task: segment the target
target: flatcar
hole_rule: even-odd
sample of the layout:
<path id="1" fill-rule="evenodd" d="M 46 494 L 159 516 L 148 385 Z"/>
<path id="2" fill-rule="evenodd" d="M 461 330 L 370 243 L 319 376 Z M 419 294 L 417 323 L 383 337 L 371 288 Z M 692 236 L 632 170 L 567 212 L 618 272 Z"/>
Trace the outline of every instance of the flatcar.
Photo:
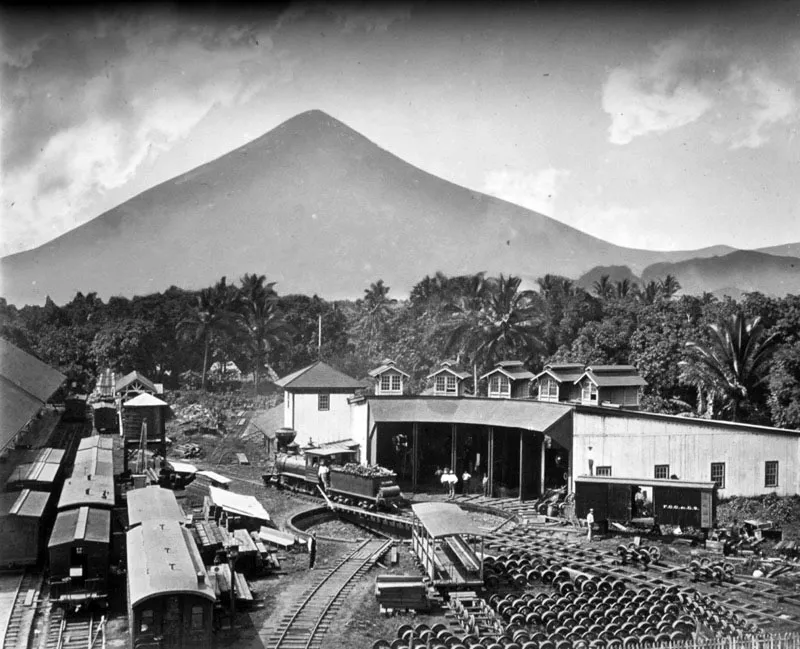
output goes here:
<path id="1" fill-rule="evenodd" d="M 323 487 L 319 474 L 320 465 L 329 467 L 329 482 L 325 489 L 329 498 L 336 501 L 372 509 L 379 508 L 396 508 L 402 505 L 404 500 L 394 472 L 378 467 L 364 467 L 357 464 L 358 451 L 337 446 L 328 448 L 322 447 L 305 449 L 302 453 L 277 453 L 273 473 L 264 476 L 265 482 L 315 495 L 319 495 L 318 486 Z"/>

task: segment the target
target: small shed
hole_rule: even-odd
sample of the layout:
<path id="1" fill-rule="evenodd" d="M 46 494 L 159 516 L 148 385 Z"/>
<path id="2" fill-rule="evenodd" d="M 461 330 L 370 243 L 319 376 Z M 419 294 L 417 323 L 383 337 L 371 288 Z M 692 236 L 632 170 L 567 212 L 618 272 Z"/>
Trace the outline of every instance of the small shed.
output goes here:
<path id="1" fill-rule="evenodd" d="M 427 376 L 427 379 L 432 380 L 432 394 L 436 396 L 463 396 L 464 390 L 464 381 L 472 376 L 469 373 L 459 369 L 453 361 L 443 361 L 439 369 Z"/>
<path id="2" fill-rule="evenodd" d="M 212 643 L 213 607 L 216 599 L 204 564 L 189 530 L 175 520 L 156 520 L 143 522 L 127 532 L 128 596 L 129 635 L 131 648 L 144 646 L 209 648 Z"/>
<path id="3" fill-rule="evenodd" d="M 184 512 L 177 500 L 175 494 L 171 491 L 158 486 L 147 486 L 139 489 L 135 489 L 127 491 L 127 502 L 128 524 L 129 528 L 148 520 L 160 519 L 165 520 L 175 520 L 182 523 L 185 518 Z"/>
<path id="4" fill-rule="evenodd" d="M 126 439 L 134 439 L 138 441 L 141 437 L 143 424 L 147 425 L 147 441 L 165 442 L 165 426 L 169 405 L 162 400 L 150 394 L 141 394 L 123 403 L 123 431 Z"/>
<path id="5" fill-rule="evenodd" d="M 529 398 L 530 384 L 535 375 L 527 370 L 521 361 L 511 360 L 505 360 L 499 362 L 491 371 L 481 376 L 481 380 L 488 379 L 487 395 L 490 398 Z"/>
<path id="6" fill-rule="evenodd" d="M 579 386 L 581 394 L 580 399 L 582 404 L 591 405 L 610 405 L 632 409 L 638 409 L 640 400 L 641 388 L 648 384 L 639 374 L 635 367 L 628 365 L 616 365 L 614 366 L 595 366 L 587 367 L 584 373 L 575 381 L 575 385 Z"/>
<path id="7" fill-rule="evenodd" d="M 111 532 L 111 514 L 109 510 L 90 507 L 82 507 L 58 513 L 48 545 L 50 562 L 51 582 L 63 582 L 58 586 L 56 597 L 67 594 L 74 595 L 76 591 L 99 594 L 106 590 L 108 574 Z"/>
<path id="8" fill-rule="evenodd" d="M 133 398 L 142 394 L 147 394 L 154 395 L 163 393 L 163 389 L 138 371 L 133 371 L 128 374 L 116 380 L 114 388 L 115 397 L 119 399 L 124 403 Z"/>
<path id="9" fill-rule="evenodd" d="M 209 494 L 204 505 L 207 520 L 213 520 L 230 531 L 238 529 L 246 529 L 250 531 L 258 531 L 260 527 L 270 522 L 270 517 L 267 511 L 255 497 L 217 488 L 212 486 L 209 490 Z"/>
<path id="10" fill-rule="evenodd" d="M 18 567 L 35 565 L 43 554 L 49 528 L 48 521 L 52 521 L 48 508 L 51 496 L 50 492 L 25 489 L 20 492 L 0 493 L 0 556 L 0 565 L 7 567 Z"/>
<path id="11" fill-rule="evenodd" d="M 426 502 L 412 505 L 414 517 L 412 523 L 412 550 L 420 561 L 425 572 L 434 586 L 453 588 L 470 587 L 480 587 L 483 583 L 483 540 L 486 532 L 476 524 L 472 518 L 456 504 L 437 502 Z M 474 547 L 479 544 L 479 551 Z"/>
<path id="12" fill-rule="evenodd" d="M 533 377 L 533 381 L 538 384 L 538 401 L 559 402 L 576 400 L 580 399 L 580 387 L 575 383 L 584 373 L 584 364 L 547 364 L 542 372 Z"/>
<path id="13" fill-rule="evenodd" d="M 404 392 L 404 383 L 409 377 L 409 375 L 397 367 L 394 360 L 390 359 L 383 359 L 381 366 L 372 370 L 367 374 L 375 380 L 375 395 L 402 395 Z"/>

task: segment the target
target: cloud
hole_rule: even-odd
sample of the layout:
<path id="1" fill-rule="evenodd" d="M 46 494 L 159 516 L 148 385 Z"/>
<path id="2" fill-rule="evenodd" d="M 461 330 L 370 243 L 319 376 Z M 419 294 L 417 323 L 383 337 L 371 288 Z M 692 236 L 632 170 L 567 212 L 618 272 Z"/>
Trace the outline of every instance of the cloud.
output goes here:
<path id="1" fill-rule="evenodd" d="M 187 135 L 215 108 L 245 103 L 270 86 L 277 86 L 291 79 L 295 62 L 272 46 L 268 25 L 211 25 L 167 12 L 147 17 L 108 17 L 51 31 L 32 48 L 25 49 L 28 65 L 11 68 L 8 61 L 21 61 L 18 51 L 5 56 L 3 89 L 2 158 L 3 209 L 2 238 L 5 248 L 24 237 L 25 246 L 35 245 L 87 220 L 89 206 L 107 191 L 125 185 L 144 164 L 150 163 Z M 31 239 L 32 223 L 40 236 Z"/>
<path id="2" fill-rule="evenodd" d="M 551 167 L 535 173 L 527 173 L 523 171 L 509 169 L 495 170 L 488 173 L 485 179 L 483 191 L 502 199 L 547 215 L 553 216 L 555 211 L 555 202 L 558 194 L 570 174 L 568 170 Z"/>
<path id="3" fill-rule="evenodd" d="M 654 49 L 652 59 L 636 65 L 617 68 L 611 71 L 603 87 L 602 107 L 611 117 L 609 139 L 612 144 L 624 145 L 641 136 L 674 130 L 701 120 L 708 125 L 715 140 L 726 143 L 732 148 L 761 146 L 769 140 L 775 127 L 798 120 L 798 100 L 794 89 L 799 79 L 787 80 L 769 68 L 744 47 L 735 51 L 718 45 L 703 32 L 696 32 L 659 43 Z"/>
<path id="4" fill-rule="evenodd" d="M 376 5 L 370 2 L 360 2 L 330 3 L 315 1 L 300 1 L 292 4 L 280 17 L 277 29 L 282 30 L 288 26 L 301 20 L 309 15 L 324 14 L 332 17 L 341 28 L 342 33 L 349 34 L 358 31 L 381 33 L 386 32 L 392 24 L 408 20 L 411 15 L 412 3 L 397 2 L 389 6 Z"/>

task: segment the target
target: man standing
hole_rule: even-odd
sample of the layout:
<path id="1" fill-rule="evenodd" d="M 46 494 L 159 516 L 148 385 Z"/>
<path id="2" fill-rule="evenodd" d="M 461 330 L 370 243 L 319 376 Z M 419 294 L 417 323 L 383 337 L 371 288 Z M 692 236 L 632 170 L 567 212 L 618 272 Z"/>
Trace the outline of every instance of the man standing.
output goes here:
<path id="1" fill-rule="evenodd" d="M 462 475 L 463 487 L 462 491 L 463 495 L 469 495 L 470 491 L 470 486 L 471 474 L 465 469 Z"/>
<path id="2" fill-rule="evenodd" d="M 593 536 L 593 528 L 595 520 L 594 516 L 593 509 L 589 509 L 589 511 L 586 517 L 587 527 L 587 540 L 591 543 Z"/>
<path id="3" fill-rule="evenodd" d="M 449 494 L 450 479 L 450 472 L 449 468 L 445 468 L 440 478 L 440 481 L 442 485 L 444 490 Z"/>
<path id="4" fill-rule="evenodd" d="M 312 532 L 308 539 L 309 565 L 309 569 L 314 569 L 315 562 L 316 558 L 316 537 L 314 532 Z"/>
<path id="5" fill-rule="evenodd" d="M 484 474 L 482 482 L 483 489 L 483 493 L 484 497 L 489 497 L 489 481 L 488 474 Z"/>
<path id="6" fill-rule="evenodd" d="M 321 461 L 318 473 L 319 480 L 323 489 L 327 492 L 329 485 L 329 469 L 325 461 Z"/>

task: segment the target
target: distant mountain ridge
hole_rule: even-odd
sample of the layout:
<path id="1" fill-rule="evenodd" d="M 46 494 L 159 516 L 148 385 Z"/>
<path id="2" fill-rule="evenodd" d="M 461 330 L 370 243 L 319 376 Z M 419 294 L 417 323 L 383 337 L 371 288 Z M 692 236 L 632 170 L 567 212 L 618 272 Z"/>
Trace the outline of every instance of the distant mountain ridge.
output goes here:
<path id="1" fill-rule="evenodd" d="M 225 274 L 232 282 L 248 271 L 267 275 L 281 293 L 315 293 L 327 298 L 358 297 L 368 284 L 381 277 L 396 295 L 407 294 L 415 283 L 438 270 L 450 275 L 479 272 L 520 274 L 529 284 L 548 272 L 577 278 L 597 265 L 627 266 L 638 275 L 656 263 L 672 264 L 720 254 L 722 246 L 693 251 L 657 252 L 620 247 L 587 234 L 541 214 L 438 178 L 394 156 L 336 119 L 320 111 L 310 111 L 294 117 L 242 147 L 150 189 L 40 247 L 0 259 L 1 295 L 14 304 L 43 303 L 48 294 L 57 304 L 70 300 L 77 291 L 95 291 L 101 297 L 152 293 L 175 285 L 190 289 L 207 286 Z M 702 272 L 715 273 L 711 265 L 680 267 L 702 285 Z M 751 278 L 751 285 L 768 286 L 771 282 L 760 274 Z M 762 273 L 756 265 L 750 264 L 751 272 Z"/>

